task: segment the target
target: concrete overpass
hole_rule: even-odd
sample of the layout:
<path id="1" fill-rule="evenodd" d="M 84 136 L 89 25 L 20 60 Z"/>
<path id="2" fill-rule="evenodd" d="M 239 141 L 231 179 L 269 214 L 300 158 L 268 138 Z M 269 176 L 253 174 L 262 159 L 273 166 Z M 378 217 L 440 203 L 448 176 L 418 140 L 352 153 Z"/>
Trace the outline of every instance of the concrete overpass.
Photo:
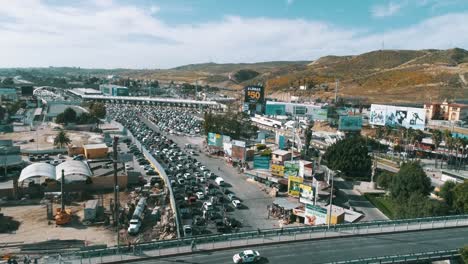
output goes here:
<path id="1" fill-rule="evenodd" d="M 260 263 L 267 263 L 271 264 L 282 263 L 335 263 L 340 262 L 345 263 L 349 260 L 354 263 L 379 263 L 379 261 L 370 262 L 358 261 L 360 260 L 376 258 L 385 256 L 391 260 L 390 256 L 405 255 L 414 255 L 428 252 L 454 250 L 463 247 L 468 241 L 468 227 L 463 228 L 443 229 L 415 232 L 382 234 L 359 237 L 351 237 L 321 240 L 308 241 L 261 246 L 244 247 L 246 248 L 252 248 L 259 251 L 264 258 Z M 215 264 L 220 263 L 232 263 L 232 256 L 245 248 L 240 249 L 230 249 L 213 251 L 207 252 L 201 251 L 191 254 L 167 257 L 157 259 L 157 263 L 211 263 Z M 132 263 L 155 263 L 155 259 L 134 260 Z"/>
<path id="2" fill-rule="evenodd" d="M 162 106 L 185 107 L 197 108 L 210 109 L 224 109 L 225 105 L 219 103 L 214 101 L 205 101 L 185 99 L 173 98 L 147 97 L 121 96 L 96 95 L 84 94 L 73 90 L 69 90 L 69 92 L 76 96 L 80 97 L 84 101 L 110 102 L 115 103 L 126 103 L 146 105 L 158 105 Z"/>

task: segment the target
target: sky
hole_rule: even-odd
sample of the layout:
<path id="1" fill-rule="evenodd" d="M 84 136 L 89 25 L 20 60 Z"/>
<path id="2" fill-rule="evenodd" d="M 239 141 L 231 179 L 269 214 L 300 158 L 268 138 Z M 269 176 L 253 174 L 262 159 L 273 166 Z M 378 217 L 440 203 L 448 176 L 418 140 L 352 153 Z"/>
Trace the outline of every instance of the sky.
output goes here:
<path id="1" fill-rule="evenodd" d="M 285 60 L 313 60 L 325 55 L 354 55 L 378 49 L 446 49 L 456 47 L 468 49 L 468 0 L 275 0 L 66 0 L 0 0 L 0 68 L 13 67 L 33 67 L 64 66 L 90 68 L 115 68 L 164 69 L 188 64 L 212 62 L 223 63 L 255 62 Z"/>

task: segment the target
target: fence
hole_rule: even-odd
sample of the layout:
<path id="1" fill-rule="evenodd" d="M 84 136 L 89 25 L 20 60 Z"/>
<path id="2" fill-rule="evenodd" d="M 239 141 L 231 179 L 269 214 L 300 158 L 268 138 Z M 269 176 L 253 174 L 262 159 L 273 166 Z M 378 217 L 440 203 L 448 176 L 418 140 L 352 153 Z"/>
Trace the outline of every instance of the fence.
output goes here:
<path id="1" fill-rule="evenodd" d="M 460 255 L 459 251 L 456 249 L 452 250 L 434 251 L 428 252 L 424 252 L 411 254 L 388 256 L 369 258 L 352 260 L 336 262 L 333 262 L 333 264 L 339 264 L 362 263 L 408 263 L 415 262 L 420 263 L 422 262 L 453 259 L 458 258 Z"/>
<path id="2" fill-rule="evenodd" d="M 326 238 L 385 233 L 404 232 L 466 226 L 468 226 L 468 215 L 457 215 L 451 216 L 409 219 L 385 221 L 379 221 L 345 224 L 336 225 L 329 228 L 326 226 L 313 226 L 291 227 L 280 229 L 265 229 L 258 231 L 250 231 L 228 234 L 212 235 L 142 243 L 135 245 L 131 252 L 123 253 L 119 253 L 117 247 L 112 247 L 104 249 L 81 251 L 68 254 L 61 254 L 69 260 L 81 260 L 86 259 L 88 263 L 96 263 L 100 263 L 104 260 L 108 262 L 120 260 L 126 260 L 138 258 L 144 252 L 145 257 L 152 256 L 166 256 L 191 252 L 192 240 L 197 245 L 197 249 L 204 250 L 217 250 L 236 247 L 243 247 L 251 245 L 257 245 Z"/>

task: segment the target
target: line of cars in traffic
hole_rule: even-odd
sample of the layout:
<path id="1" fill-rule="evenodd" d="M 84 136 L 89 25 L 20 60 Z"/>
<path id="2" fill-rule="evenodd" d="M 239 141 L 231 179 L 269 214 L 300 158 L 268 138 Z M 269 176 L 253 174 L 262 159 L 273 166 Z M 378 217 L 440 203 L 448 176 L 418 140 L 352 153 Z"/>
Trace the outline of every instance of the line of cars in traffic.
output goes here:
<path id="1" fill-rule="evenodd" d="M 215 231 L 223 233 L 238 230 L 242 227 L 241 223 L 232 216 L 236 209 L 244 208 L 241 202 L 229 189 L 230 185 L 225 182 L 223 178 L 208 169 L 196 159 L 196 153 L 190 148 L 181 149 L 178 145 L 161 133 L 150 129 L 137 115 L 146 113 L 139 112 L 138 106 L 127 106 L 125 107 L 116 107 L 108 109 L 109 116 L 130 130 L 133 134 L 151 154 L 164 168 L 171 184 L 183 225 L 183 235 L 188 236 L 209 233 Z M 131 151 L 136 155 L 142 152 L 135 148 L 130 147 Z M 146 166 L 146 160 L 138 158 L 140 165 Z M 173 118 L 180 116 L 175 114 Z"/>

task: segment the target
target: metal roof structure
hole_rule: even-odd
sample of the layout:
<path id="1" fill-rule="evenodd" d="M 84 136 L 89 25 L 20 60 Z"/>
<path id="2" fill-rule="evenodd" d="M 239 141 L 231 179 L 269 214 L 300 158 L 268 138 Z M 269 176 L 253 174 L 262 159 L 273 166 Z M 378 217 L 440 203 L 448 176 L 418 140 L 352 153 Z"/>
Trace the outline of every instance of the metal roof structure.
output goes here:
<path id="1" fill-rule="evenodd" d="M 83 145 L 83 148 L 86 149 L 104 149 L 104 148 L 108 149 L 109 147 L 104 143 L 101 143 L 97 144 L 89 144 Z"/>
<path id="2" fill-rule="evenodd" d="M 55 167 L 56 173 L 56 180 L 61 180 L 62 176 L 62 170 L 65 170 L 64 171 L 66 182 L 71 181 L 80 181 L 92 176 L 92 173 L 89 167 L 85 162 L 76 160 L 71 160 L 63 162 Z"/>
<path id="3" fill-rule="evenodd" d="M 23 169 L 21 173 L 19 179 L 19 183 L 29 178 L 38 177 L 44 177 L 55 180 L 61 180 L 62 174 L 62 170 L 64 170 L 66 182 L 83 181 L 92 176 L 92 173 L 88 165 L 84 162 L 80 161 L 70 160 L 71 161 L 66 161 L 56 166 L 46 163 L 34 163 L 30 165 Z"/>
<path id="4" fill-rule="evenodd" d="M 29 178 L 36 177 L 44 177 L 55 180 L 56 179 L 55 174 L 56 176 L 56 169 L 53 165 L 46 163 L 33 163 L 22 170 L 19 178 L 19 182 L 21 182 Z"/>

